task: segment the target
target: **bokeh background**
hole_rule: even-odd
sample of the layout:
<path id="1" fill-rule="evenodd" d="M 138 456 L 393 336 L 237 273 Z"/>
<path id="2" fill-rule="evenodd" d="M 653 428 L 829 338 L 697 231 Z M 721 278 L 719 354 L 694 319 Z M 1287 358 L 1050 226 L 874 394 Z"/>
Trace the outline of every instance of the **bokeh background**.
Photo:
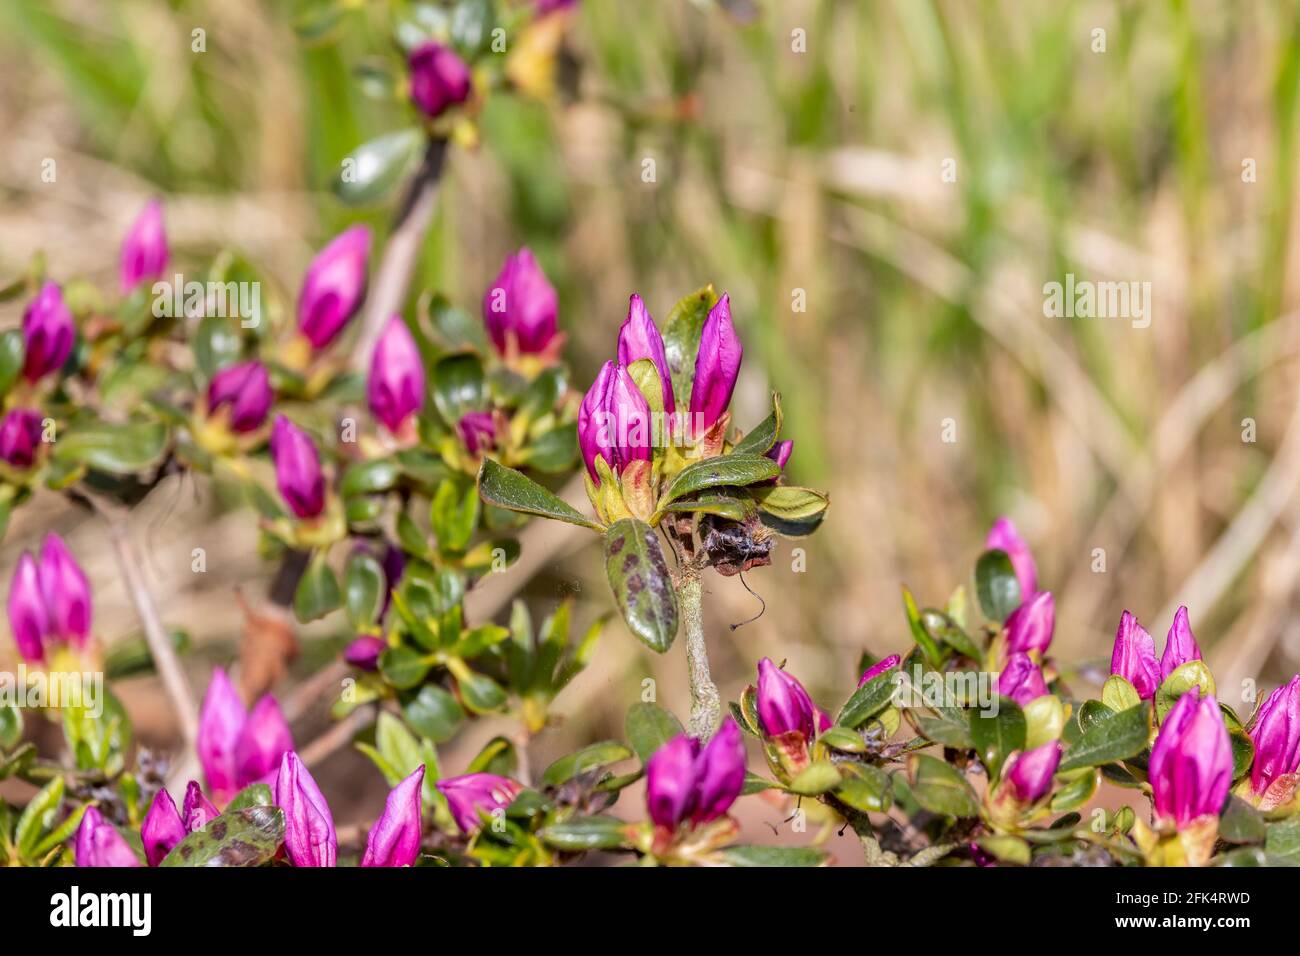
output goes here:
<path id="1" fill-rule="evenodd" d="M 909 644 L 898 591 L 905 581 L 924 603 L 939 604 L 969 577 L 990 521 L 1007 513 L 1029 540 L 1057 604 L 1056 654 L 1065 661 L 1104 661 L 1122 608 L 1130 608 L 1160 640 L 1182 602 L 1230 704 L 1252 680 L 1264 691 L 1300 667 L 1300 461 L 1297 116 L 1300 111 L 1300 5 L 1293 2 L 1092 2 L 583 0 L 567 40 L 556 93 L 549 103 L 496 95 L 482 117 L 480 147 L 454 150 L 415 282 L 473 310 L 507 252 L 528 243 L 559 289 L 568 356 L 582 384 L 611 353 L 629 292 L 641 292 L 656 317 L 705 281 L 729 292 L 747 355 L 734 409 L 742 428 L 760 421 L 774 387 L 785 399 L 793 481 L 829 490 L 833 506 L 796 572 L 791 543 L 745 578 L 767 607 L 755 621 L 760 602 L 736 579 L 708 578 L 707 608 L 714 669 L 725 698 L 735 699 L 762 654 L 785 660 L 828 706 L 848 695 L 862 650 L 884 654 Z M 119 236 L 148 195 L 163 195 L 177 262 L 200 263 L 229 248 L 259 263 L 289 307 L 311 252 L 348 223 L 366 220 L 383 235 L 392 207 L 346 208 L 328 190 L 343 157 L 361 142 L 404 122 L 406 106 L 364 98 L 351 71 L 388 47 L 380 4 L 359 4 L 337 29 L 306 41 L 294 30 L 302 5 L 241 0 L 0 0 L 0 270 L 9 275 L 43 248 L 54 276 L 114 284 Z M 211 664 L 233 661 L 247 620 L 234 595 L 260 596 L 269 570 L 256 556 L 255 521 L 193 481 L 164 484 L 136 512 L 136 532 L 168 624 L 190 634 L 192 676 L 201 689 Z M 599 736 L 615 736 L 646 675 L 657 678 L 659 702 L 686 712 L 684 648 L 655 659 L 613 622 L 591 669 L 558 701 L 565 723 L 536 739 L 537 761 Z M 95 583 L 97 631 L 109 645 L 138 631 L 97 521 L 50 495 L 20 513 L 1 545 L 0 576 L 51 527 L 66 535 Z M 536 576 L 511 582 L 541 611 L 576 593 L 584 620 L 609 607 L 593 542 L 560 529 L 530 538 Z M 1152 283 L 1152 322 L 1043 317 L 1043 283 L 1078 278 Z M 164 747 L 175 733 L 155 678 L 128 680 L 124 692 L 142 739 Z M 302 654 L 277 690 L 286 696 L 339 645 L 338 624 L 305 630 Z M 361 805 L 377 806 L 383 783 L 358 753 L 331 758 L 331 772 Z M 486 720 L 443 750 L 443 767 L 455 773 L 496 729 Z M 208 549 L 208 574 L 190 573 L 191 548 Z M 22 303 L 0 306 L 0 328 L 19 322 Z M 206 31 L 206 53 L 190 52 L 195 28 Z M 44 159 L 57 160 L 56 182 L 41 180 Z"/>

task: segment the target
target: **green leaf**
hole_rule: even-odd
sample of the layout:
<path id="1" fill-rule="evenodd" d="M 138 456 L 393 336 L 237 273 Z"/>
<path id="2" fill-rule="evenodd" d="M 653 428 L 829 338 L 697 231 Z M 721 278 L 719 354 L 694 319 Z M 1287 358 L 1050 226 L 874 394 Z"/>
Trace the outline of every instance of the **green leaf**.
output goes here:
<path id="1" fill-rule="evenodd" d="M 847 763 L 841 766 L 848 771 L 840 784 L 833 792 L 834 797 L 844 803 L 862 812 L 887 812 L 892 804 L 892 787 L 889 775 L 883 770 L 869 764 L 853 764 Z"/>
<path id="2" fill-rule="evenodd" d="M 895 678 L 897 670 L 896 666 L 878 674 L 862 686 L 857 688 L 842 708 L 835 721 L 837 725 L 852 729 L 860 726 L 873 716 L 888 707 L 896 689 Z"/>
<path id="3" fill-rule="evenodd" d="M 780 474 L 780 469 L 776 462 L 763 456 L 733 454 L 700 460 L 684 468 L 668 482 L 660 496 L 658 506 L 660 513 L 667 504 L 689 495 L 711 488 L 722 486 L 744 486 L 773 479 Z M 657 523 L 657 516 L 651 523 Z"/>
<path id="4" fill-rule="evenodd" d="M 1238 844 L 1258 844 L 1266 842 L 1267 830 L 1263 816 L 1253 807 L 1239 797 L 1231 795 L 1219 823 L 1219 838 L 1229 843 Z"/>
<path id="5" fill-rule="evenodd" d="M 558 759 L 545 770 L 541 779 L 543 786 L 556 787 L 577 776 L 603 768 L 635 756 L 634 752 L 623 744 L 613 740 L 594 743 Z"/>
<path id="6" fill-rule="evenodd" d="M 489 458 L 483 461 L 478 477 L 478 487 L 480 495 L 485 502 L 510 510 L 559 520 L 598 531 L 605 531 L 603 526 L 582 514 L 557 496 L 518 471 L 506 467 Z"/>
<path id="7" fill-rule="evenodd" d="M 1291 866 L 1300 866 L 1300 816 L 1292 816 L 1289 820 L 1268 825 L 1265 846 L 1270 865 Z"/>
<path id="8" fill-rule="evenodd" d="M 423 761 L 420 744 L 403 723 L 389 712 L 381 710 L 376 724 L 375 741 L 376 748 L 389 766 L 402 778 L 414 771 Z"/>
<path id="9" fill-rule="evenodd" d="M 732 521 L 742 522 L 754 514 L 756 505 L 751 501 L 719 495 L 710 495 L 667 504 L 659 510 L 663 513 L 693 513 L 717 515 Z"/>
<path id="10" fill-rule="evenodd" d="M 1166 714 L 1170 711 L 1180 698 L 1194 687 L 1199 687 L 1201 695 L 1213 697 L 1216 692 L 1216 685 L 1212 674 L 1207 664 L 1202 660 L 1193 660 L 1180 665 L 1158 687 L 1154 698 L 1158 721 L 1162 722 Z"/>
<path id="11" fill-rule="evenodd" d="M 787 787 L 791 792 L 805 796 L 816 796 L 840 786 L 842 776 L 835 764 L 828 760 L 812 762 L 794 778 Z"/>
<path id="12" fill-rule="evenodd" d="M 225 812 L 259 806 L 271 806 L 274 802 L 274 797 L 270 785 L 263 783 L 256 783 L 248 786 L 239 791 L 225 808 Z"/>
<path id="13" fill-rule="evenodd" d="M 982 609 L 987 617 L 998 622 L 1003 622 L 1018 607 L 1022 600 L 1019 583 L 1009 556 L 1003 551 L 995 549 L 984 552 L 977 561 L 975 573 L 977 596 Z"/>
<path id="14" fill-rule="evenodd" d="M 20 709 L 14 702 L 6 702 L 0 705 L 0 750 L 8 750 L 16 747 L 22 736 L 23 730 L 23 717 Z"/>
<path id="15" fill-rule="evenodd" d="M 385 572 L 379 562 L 369 554 L 359 551 L 351 556 L 345 569 L 344 582 L 344 598 L 348 618 L 353 627 L 358 629 L 368 627 L 377 622 L 386 597 L 387 585 Z"/>
<path id="16" fill-rule="evenodd" d="M 627 518 L 614 523 L 605 534 L 604 553 L 607 578 L 617 604 L 628 627 L 636 637 L 659 654 L 667 651 L 675 637 L 678 625 L 677 599 L 663 550 L 652 527 L 634 518 Z"/>
<path id="17" fill-rule="evenodd" d="M 824 851 L 804 847 L 747 845 L 741 844 L 724 848 L 715 854 L 716 858 L 733 867 L 818 867 L 827 864 L 828 856 Z"/>
<path id="18" fill-rule="evenodd" d="M 84 424 L 73 427 L 54 444 L 53 458 L 63 462 L 83 464 L 95 470 L 117 475 L 128 475 L 148 469 L 160 462 L 166 446 L 169 431 L 159 422 L 136 422 L 121 424 L 99 422 L 94 424 Z"/>
<path id="19" fill-rule="evenodd" d="M 635 753 L 643 764 L 649 760 L 650 756 L 664 744 L 683 733 L 682 725 L 675 715 L 654 703 L 640 702 L 629 708 L 625 720 L 625 735 Z"/>
<path id="20" fill-rule="evenodd" d="M 939 645 L 924 627 L 915 599 L 907 587 L 902 586 L 902 594 L 905 612 L 913 639 L 922 652 L 927 661 L 933 665 L 937 666 L 942 663 L 944 655 Z"/>
<path id="21" fill-rule="evenodd" d="M 407 721 L 414 730 L 436 743 L 442 743 L 452 738 L 465 715 L 463 709 L 452 694 L 436 684 L 427 684 L 422 686 L 416 696 L 405 705 L 403 712 Z"/>
<path id="22" fill-rule="evenodd" d="M 1029 865 L 1031 857 L 1030 846 L 1025 840 L 1013 835 L 990 835 L 979 838 L 978 843 L 981 849 L 1001 862 L 1019 865 Z"/>
<path id="23" fill-rule="evenodd" d="M 17 822 L 14 835 L 14 844 L 22 858 L 30 858 L 42 835 L 52 826 L 61 806 L 65 788 L 63 776 L 57 776 L 31 798 Z"/>
<path id="24" fill-rule="evenodd" d="M 269 862 L 277 853 L 284 837 L 284 813 L 281 808 L 272 806 L 254 806 L 227 812 L 211 821 L 202 830 L 191 833 L 178 843 L 159 865 L 166 867 L 254 867 Z"/>
<path id="25" fill-rule="evenodd" d="M 440 551 L 445 554 L 459 554 L 465 551 L 478 524 L 480 505 L 477 487 L 461 476 L 445 478 L 439 485 L 431 503 L 431 524 Z"/>
<path id="26" fill-rule="evenodd" d="M 829 497 L 823 493 L 806 488 L 788 485 L 775 485 L 747 489 L 747 493 L 755 500 L 762 511 L 786 521 L 806 523 L 815 520 L 819 522 L 829 505 Z"/>
<path id="27" fill-rule="evenodd" d="M 757 426 L 745 435 L 732 449 L 732 454 L 764 455 L 774 446 L 780 434 L 783 418 L 779 392 L 772 395 L 772 413 Z"/>
<path id="28" fill-rule="evenodd" d="M 686 409 L 689 405 L 694 375 L 694 367 L 703 326 L 709 312 L 719 299 L 712 286 L 708 285 L 679 300 L 670 311 L 666 320 L 663 324 L 665 353 L 675 396 L 675 406 Z"/>
<path id="29" fill-rule="evenodd" d="M 828 728 L 819 735 L 817 740 L 821 744 L 841 752 L 850 753 L 864 753 L 867 748 L 866 743 L 861 734 L 844 726 L 835 725 Z"/>
<path id="30" fill-rule="evenodd" d="M 921 806 L 933 813 L 961 818 L 979 816 L 979 806 L 973 790 L 960 772 L 943 761 L 925 754 L 913 754 L 909 759 L 914 779 L 911 788 L 912 794 Z"/>
<path id="31" fill-rule="evenodd" d="M 340 485 L 341 493 L 346 497 L 379 493 L 387 491 L 394 487 L 402 473 L 402 467 L 395 459 L 385 458 L 354 464 L 347 469 L 342 478 Z"/>
<path id="32" fill-rule="evenodd" d="M 422 681 L 432 665 L 432 661 L 418 651 L 406 645 L 395 647 L 389 647 L 381 653 L 378 663 L 380 672 L 385 679 L 396 688 L 403 689 L 415 687 Z"/>
<path id="33" fill-rule="evenodd" d="M 1229 737 L 1233 755 L 1233 780 L 1238 779 L 1245 775 L 1253 763 L 1255 752 L 1254 742 L 1248 734 L 1239 729 L 1229 731 Z"/>
<path id="34" fill-rule="evenodd" d="M 1103 686 L 1101 701 L 1113 711 L 1126 710 L 1141 703 L 1141 698 L 1132 684 L 1121 675 L 1115 674 L 1108 677 Z"/>
<path id="35" fill-rule="evenodd" d="M 1098 718 L 1084 731 L 1078 741 L 1065 753 L 1058 769 L 1058 773 L 1083 767 L 1096 766 L 1138 756 L 1146 747 L 1150 725 L 1150 710 L 1144 702 L 1126 710 L 1108 714 Z"/>
<path id="36" fill-rule="evenodd" d="M 934 715 L 912 709 L 907 710 L 908 717 L 919 734 L 930 740 L 941 745 L 958 749 L 973 749 L 975 745 L 971 733 L 971 727 L 968 713 L 964 708 L 953 707 L 949 708 L 937 708 Z"/>
<path id="37" fill-rule="evenodd" d="M 573 818 L 544 827 L 538 834 L 543 841 L 554 848 L 567 851 L 583 851 L 595 849 L 613 849 L 629 845 L 631 824 L 617 818 L 602 816 Z"/>
<path id="38" fill-rule="evenodd" d="M 518 767 L 518 755 L 512 742 L 506 737 L 498 736 L 491 739 L 470 762 L 467 768 L 466 773 L 489 773 L 502 776 L 514 776 Z"/>
<path id="39" fill-rule="evenodd" d="M 996 713 L 991 714 L 981 710 L 971 710 L 970 715 L 972 740 L 991 778 L 997 779 L 1004 762 L 1011 753 L 1024 749 L 1026 738 L 1026 721 L 1022 709 L 1010 698 L 1000 697 Z"/>
<path id="40" fill-rule="evenodd" d="M 448 661 L 448 666 L 456 680 L 457 688 L 466 708 L 477 714 L 486 714 L 500 710 L 507 703 L 507 695 L 503 688 L 492 678 L 473 670 L 457 657 Z"/>
<path id="41" fill-rule="evenodd" d="M 295 591 L 294 598 L 294 606 L 295 614 L 299 621 L 306 622 L 316 620 L 337 609 L 342 602 L 338 583 L 334 574 L 327 562 L 327 553 L 322 551 L 317 553 L 311 560 Z"/>
<path id="42" fill-rule="evenodd" d="M 1054 813 L 1069 811 L 1082 806 L 1090 800 L 1095 793 L 1099 782 L 1100 772 L 1096 769 L 1089 769 L 1063 786 L 1051 796 L 1050 807 Z"/>
<path id="43" fill-rule="evenodd" d="M 10 329 L 0 335 L 0 398 L 9 392 L 20 374 L 25 361 L 24 339 L 20 329 Z"/>
<path id="44" fill-rule="evenodd" d="M 420 154 L 426 138 L 420 128 L 407 128 L 383 135 L 358 146 L 344 159 L 339 177 L 334 181 L 333 192 L 344 202 L 350 205 L 362 205 L 380 200 L 399 182 L 403 179 Z"/>

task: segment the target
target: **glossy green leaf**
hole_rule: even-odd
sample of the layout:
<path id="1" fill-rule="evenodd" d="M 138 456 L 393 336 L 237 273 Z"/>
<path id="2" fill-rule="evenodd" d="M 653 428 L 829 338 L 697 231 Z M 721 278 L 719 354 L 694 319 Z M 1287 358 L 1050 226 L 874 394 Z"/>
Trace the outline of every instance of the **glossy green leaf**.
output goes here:
<path id="1" fill-rule="evenodd" d="M 1203 660 L 1193 660 L 1185 663 L 1176 668 L 1158 687 L 1154 699 L 1158 721 L 1163 721 L 1165 715 L 1171 710 L 1178 700 L 1194 687 L 1199 687 L 1201 695 L 1213 697 L 1216 692 L 1216 685 L 1211 671 Z"/>
<path id="2" fill-rule="evenodd" d="M 930 740 L 941 745 L 958 749 L 974 749 L 968 710 L 961 708 L 939 708 L 932 714 L 912 709 L 906 711 L 909 719 L 919 734 Z"/>
<path id="3" fill-rule="evenodd" d="M 273 859 L 283 841 L 284 831 L 284 810 L 273 806 L 253 806 L 224 813 L 207 824 L 202 830 L 191 833 L 178 843 L 159 865 L 166 867 L 244 867 L 259 866 Z"/>
<path id="4" fill-rule="evenodd" d="M 7 394 L 19 377 L 25 361 L 25 351 L 23 335 L 20 329 L 10 329 L 0 334 L 0 398 Z"/>
<path id="5" fill-rule="evenodd" d="M 270 786 L 265 783 L 256 783 L 248 786 L 239 791 L 226 807 L 225 812 L 257 806 L 271 806 L 274 802 L 274 797 Z"/>
<path id="6" fill-rule="evenodd" d="M 358 551 L 349 558 L 344 577 L 344 601 L 349 622 L 357 629 L 368 627 L 377 622 L 387 594 L 387 579 L 382 566 L 372 555 Z"/>
<path id="7" fill-rule="evenodd" d="M 480 358 L 474 352 L 463 352 L 444 356 L 435 363 L 430 374 L 430 389 L 439 413 L 447 426 L 454 427 L 466 413 L 484 410 L 488 395 L 486 378 Z"/>
<path id="8" fill-rule="evenodd" d="M 1150 725 L 1150 709 L 1144 702 L 1137 706 L 1100 717 L 1084 730 L 1080 738 L 1064 754 L 1058 773 L 1082 767 L 1097 766 L 1137 756 L 1146 748 Z"/>
<path id="9" fill-rule="evenodd" d="M 745 486 L 775 478 L 780 474 L 780 469 L 776 462 L 763 456 L 734 454 L 700 460 L 684 468 L 668 482 L 660 496 L 657 508 L 662 509 L 668 504 L 692 494 L 719 486 Z"/>
<path id="10" fill-rule="evenodd" d="M 1238 796 L 1232 795 L 1220 819 L 1218 837 L 1231 844 L 1257 844 L 1266 842 L 1267 830 L 1263 816 L 1253 807 Z"/>
<path id="11" fill-rule="evenodd" d="M 593 816 L 573 818 L 546 826 L 538 833 L 542 840 L 554 848 L 567 851 L 584 851 L 596 849 L 613 849 L 629 845 L 631 824 L 613 817 Z"/>
<path id="12" fill-rule="evenodd" d="M 65 787 L 63 776 L 56 776 L 29 800 L 17 822 L 14 833 L 14 844 L 21 856 L 27 859 L 31 856 L 42 835 L 53 825 L 62 804 Z"/>
<path id="13" fill-rule="evenodd" d="M 334 573 L 327 562 L 327 553 L 321 552 L 314 555 L 298 583 L 294 596 L 294 606 L 295 614 L 299 621 L 306 622 L 316 620 L 335 610 L 340 606 L 342 599 L 338 583 Z"/>
<path id="14" fill-rule="evenodd" d="M 977 561 L 975 575 L 977 597 L 984 613 L 989 619 L 1002 623 L 1018 607 L 1023 598 L 1015 571 L 1009 556 L 1003 551 L 996 549 L 984 552 Z"/>
<path id="15" fill-rule="evenodd" d="M 165 426 L 156 422 L 135 422 L 120 424 L 99 422 L 92 424 L 82 424 L 71 428 L 54 443 L 53 457 L 59 461 L 82 464 L 92 469 L 116 475 L 128 475 L 145 470 L 158 464 L 166 448 L 168 432 Z"/>
<path id="16" fill-rule="evenodd" d="M 1011 699 L 1003 697 L 998 700 L 996 713 L 975 709 L 970 710 L 971 736 L 980 757 L 992 778 L 997 778 L 1005 760 L 1012 752 L 1024 750 L 1026 738 L 1026 720 L 1022 709 Z"/>
<path id="17" fill-rule="evenodd" d="M 452 738 L 464 717 L 464 710 L 452 694 L 436 684 L 427 684 L 421 687 L 414 698 L 405 704 L 403 712 L 408 724 L 419 733 L 436 743 L 442 743 Z"/>
<path id="18" fill-rule="evenodd" d="M 814 761 L 806 767 L 789 783 L 788 788 L 791 792 L 805 796 L 816 796 L 840 786 L 842 776 L 835 764 L 828 760 Z"/>
<path id="19" fill-rule="evenodd" d="M 510 510 L 559 520 L 598 531 L 604 531 L 603 526 L 579 512 L 557 496 L 518 471 L 503 466 L 492 459 L 485 459 L 479 471 L 478 484 L 480 496 L 487 503 Z"/>
<path id="20" fill-rule="evenodd" d="M 877 675 L 857 689 L 845 703 L 835 721 L 837 725 L 852 729 L 860 726 L 888 706 L 897 688 L 895 680 L 897 668 L 893 667 Z"/>
<path id="21" fill-rule="evenodd" d="M 779 437 L 783 421 L 783 416 L 779 392 L 772 395 L 772 413 L 757 426 L 742 437 L 732 450 L 732 454 L 764 455 L 773 447 Z"/>
<path id="22" fill-rule="evenodd" d="M 403 645 L 386 649 L 381 653 L 378 663 L 380 673 L 390 684 L 400 689 L 415 687 L 422 681 L 432 665 L 425 655 L 410 647 Z"/>
<path id="23" fill-rule="evenodd" d="M 969 784 L 960 772 L 943 761 L 925 754 L 913 754 L 909 759 L 914 779 L 911 788 L 912 795 L 921 806 L 933 813 L 957 817 L 973 817 L 979 815 L 979 804 Z"/>
<path id="24" fill-rule="evenodd" d="M 709 312 L 719 298 L 710 284 L 679 300 L 673 307 L 662 325 L 665 351 L 673 386 L 676 407 L 684 409 L 689 407 L 696 358 L 702 329 Z"/>
<path id="25" fill-rule="evenodd" d="M 431 525 L 440 551 L 445 554 L 460 554 L 466 550 L 478 524 L 480 505 L 478 490 L 473 483 L 459 477 L 444 479 L 439 485 L 431 503 Z"/>
<path id="26" fill-rule="evenodd" d="M 625 735 L 639 759 L 644 764 L 656 750 L 673 738 L 683 733 L 682 725 L 675 715 L 654 703 L 640 702 L 629 708 L 625 720 Z"/>
<path id="27" fill-rule="evenodd" d="M 617 741 L 602 741 L 587 746 L 575 752 L 563 756 L 547 767 L 542 776 L 541 781 L 544 786 L 555 787 L 577 776 L 604 768 L 635 756 L 633 751 Z"/>
<path id="28" fill-rule="evenodd" d="M 343 201 L 351 205 L 367 204 L 380 200 L 404 178 L 420 156 L 425 143 L 425 135 L 420 128 L 407 128 L 384 134 L 357 147 L 343 161 L 339 176 L 333 184 L 334 193 Z"/>
<path id="29" fill-rule="evenodd" d="M 385 458 L 354 464 L 344 472 L 340 486 L 341 493 L 345 496 L 372 494 L 383 492 L 393 488 L 402 473 L 402 468 L 395 459 Z"/>
<path id="30" fill-rule="evenodd" d="M 746 845 L 740 844 L 721 849 L 715 856 L 728 865 L 736 867 L 817 867 L 825 865 L 829 856 L 823 851 L 806 847 Z"/>
<path id="31" fill-rule="evenodd" d="M 678 625 L 678 605 L 668 566 L 658 538 L 650 526 L 636 519 L 628 518 L 614 523 L 605 534 L 604 554 L 607 577 L 616 602 L 628 627 L 636 637 L 659 654 L 667 651 L 675 637 Z"/>

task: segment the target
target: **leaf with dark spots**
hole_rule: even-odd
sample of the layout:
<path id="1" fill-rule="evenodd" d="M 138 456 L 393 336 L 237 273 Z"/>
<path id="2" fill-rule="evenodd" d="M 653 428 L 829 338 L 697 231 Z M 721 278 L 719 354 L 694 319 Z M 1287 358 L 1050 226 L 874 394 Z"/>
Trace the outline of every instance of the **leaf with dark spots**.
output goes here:
<path id="1" fill-rule="evenodd" d="M 636 519 L 628 518 L 616 522 L 605 536 L 605 555 L 607 576 L 616 601 L 629 628 L 637 638 L 654 650 L 661 653 L 669 649 L 676 634 L 678 619 L 677 603 L 664 553 L 654 530 L 648 525 Z"/>
<path id="2" fill-rule="evenodd" d="M 204 829 L 191 833 L 173 848 L 160 865 L 171 867 L 247 867 L 263 865 L 274 857 L 283 841 L 284 831 L 284 812 L 279 807 L 256 805 L 234 810 L 230 810 L 210 822 Z"/>

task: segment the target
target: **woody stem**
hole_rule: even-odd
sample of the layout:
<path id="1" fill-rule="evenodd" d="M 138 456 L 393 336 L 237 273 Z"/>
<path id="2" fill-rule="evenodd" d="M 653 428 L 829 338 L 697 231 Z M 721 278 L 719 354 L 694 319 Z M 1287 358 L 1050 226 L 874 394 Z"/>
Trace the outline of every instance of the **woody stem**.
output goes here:
<path id="1" fill-rule="evenodd" d="M 689 726 L 689 735 L 706 742 L 717 728 L 720 720 L 720 696 L 711 676 L 702 619 L 702 584 L 699 568 L 692 563 L 683 565 L 679 578 L 677 592 L 679 608 L 684 619 L 690 688 L 692 702 Z"/>

